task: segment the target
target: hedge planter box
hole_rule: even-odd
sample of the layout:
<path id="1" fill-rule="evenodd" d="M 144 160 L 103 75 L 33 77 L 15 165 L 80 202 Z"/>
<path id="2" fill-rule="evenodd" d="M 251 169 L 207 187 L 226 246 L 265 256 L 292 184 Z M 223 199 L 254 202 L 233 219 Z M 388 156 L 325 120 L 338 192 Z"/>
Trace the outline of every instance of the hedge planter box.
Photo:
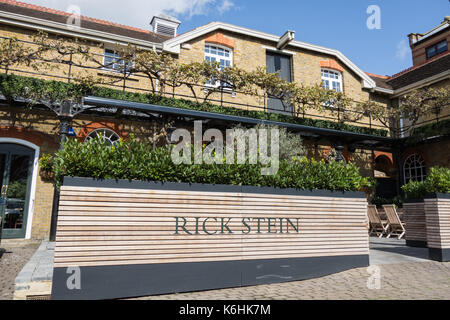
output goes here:
<path id="1" fill-rule="evenodd" d="M 450 194 L 437 194 L 425 198 L 424 200 L 426 216 L 427 230 L 427 239 L 429 250 L 429 255 L 430 259 L 438 261 L 450 261 Z"/>
<path id="2" fill-rule="evenodd" d="M 406 200 L 403 206 L 403 218 L 405 223 L 405 227 L 406 233 L 405 232 L 406 245 L 414 247 L 427 247 L 427 234 L 425 212 L 425 208 L 423 198 L 418 200 Z"/>
<path id="3" fill-rule="evenodd" d="M 369 245 L 367 227 L 367 202 L 364 194 L 356 192 L 304 191 L 284 189 L 230 186 L 118 181 L 112 180 L 102 181 L 85 178 L 65 178 L 61 191 L 55 252 L 52 299 L 110 299 L 254 285 L 307 279 L 369 265 Z"/>

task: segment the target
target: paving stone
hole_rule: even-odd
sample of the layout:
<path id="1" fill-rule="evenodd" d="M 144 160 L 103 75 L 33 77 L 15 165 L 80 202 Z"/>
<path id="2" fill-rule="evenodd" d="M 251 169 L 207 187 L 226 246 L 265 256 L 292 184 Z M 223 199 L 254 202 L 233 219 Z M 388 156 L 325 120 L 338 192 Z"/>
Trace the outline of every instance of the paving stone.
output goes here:
<path id="1" fill-rule="evenodd" d="M 15 279 L 20 272 L 36 251 L 39 246 L 40 242 L 24 240 L 4 240 L 0 243 L 0 247 L 6 249 L 6 253 L 0 258 L 0 300 L 12 300 L 15 288 Z M 34 271 L 30 269 L 31 270 L 24 270 L 28 273 Z"/>
<path id="2" fill-rule="evenodd" d="M 255 286 L 251 287 L 214 290 L 203 292 L 185 293 L 181 295 L 165 295 L 137 298 L 144 300 L 173 299 L 181 296 L 185 299 L 194 299 L 199 298 L 213 300 L 225 300 L 224 295 L 228 298 L 235 300 L 250 300 L 254 299 L 261 300 L 285 300 L 289 299 L 300 300 L 314 300 L 318 299 L 331 300 L 374 300 L 437 299 L 450 299 L 450 263 L 429 262 L 410 262 L 380 265 L 381 277 L 381 288 L 371 290 L 367 288 L 367 280 L 369 276 L 365 268 L 354 269 L 320 278 L 286 283 Z"/>

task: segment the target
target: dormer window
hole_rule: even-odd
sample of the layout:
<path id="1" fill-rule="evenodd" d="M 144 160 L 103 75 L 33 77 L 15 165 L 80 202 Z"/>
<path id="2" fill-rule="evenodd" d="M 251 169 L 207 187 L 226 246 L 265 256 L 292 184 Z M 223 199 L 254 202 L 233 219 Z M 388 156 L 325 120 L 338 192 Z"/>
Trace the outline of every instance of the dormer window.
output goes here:
<path id="1" fill-rule="evenodd" d="M 177 34 L 177 30 L 181 22 L 175 18 L 167 15 L 165 14 L 160 14 L 158 15 L 153 17 L 152 22 L 151 20 L 151 25 L 153 28 L 153 32 L 157 33 L 158 34 L 170 37 L 175 37 Z"/>
<path id="2" fill-rule="evenodd" d="M 434 45 L 427 48 L 426 49 L 426 55 L 427 59 L 429 59 L 435 56 L 447 51 L 448 49 L 447 41 L 445 40 L 442 41 Z"/>
<path id="3" fill-rule="evenodd" d="M 342 76 L 340 72 L 328 69 L 322 69 L 321 73 L 321 77 L 322 83 L 323 88 L 337 91 L 338 92 L 342 92 L 343 90 L 342 80 Z"/>

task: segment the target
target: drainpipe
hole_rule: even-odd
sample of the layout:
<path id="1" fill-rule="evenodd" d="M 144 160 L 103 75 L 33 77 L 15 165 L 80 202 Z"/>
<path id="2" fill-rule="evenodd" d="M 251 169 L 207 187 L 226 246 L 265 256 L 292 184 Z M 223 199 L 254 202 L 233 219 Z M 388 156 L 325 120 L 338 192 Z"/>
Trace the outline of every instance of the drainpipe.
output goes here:
<path id="1" fill-rule="evenodd" d="M 403 148 L 400 146 L 398 146 L 393 154 L 394 161 L 397 165 L 397 194 L 400 195 L 402 194 L 401 186 L 403 185 L 403 179 L 404 181 L 403 172 L 403 165 L 402 161 L 403 155 Z"/>
<path id="2" fill-rule="evenodd" d="M 281 50 L 288 46 L 290 42 L 292 42 L 295 38 L 295 31 L 289 30 L 288 30 L 281 36 L 277 44 L 277 49 L 280 50 Z"/>

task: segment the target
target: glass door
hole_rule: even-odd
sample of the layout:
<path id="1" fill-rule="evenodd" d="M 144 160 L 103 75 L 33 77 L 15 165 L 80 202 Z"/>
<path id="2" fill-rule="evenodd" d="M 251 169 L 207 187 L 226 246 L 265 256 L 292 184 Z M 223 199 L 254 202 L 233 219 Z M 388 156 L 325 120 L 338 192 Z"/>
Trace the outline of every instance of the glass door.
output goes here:
<path id="1" fill-rule="evenodd" d="M 0 204 L 0 211 L 2 219 L 2 238 L 25 238 L 26 224 L 29 204 L 31 184 L 31 180 L 33 168 L 34 150 L 20 145 L 12 144 L 0 144 L 0 177 L 2 182 Z"/>

